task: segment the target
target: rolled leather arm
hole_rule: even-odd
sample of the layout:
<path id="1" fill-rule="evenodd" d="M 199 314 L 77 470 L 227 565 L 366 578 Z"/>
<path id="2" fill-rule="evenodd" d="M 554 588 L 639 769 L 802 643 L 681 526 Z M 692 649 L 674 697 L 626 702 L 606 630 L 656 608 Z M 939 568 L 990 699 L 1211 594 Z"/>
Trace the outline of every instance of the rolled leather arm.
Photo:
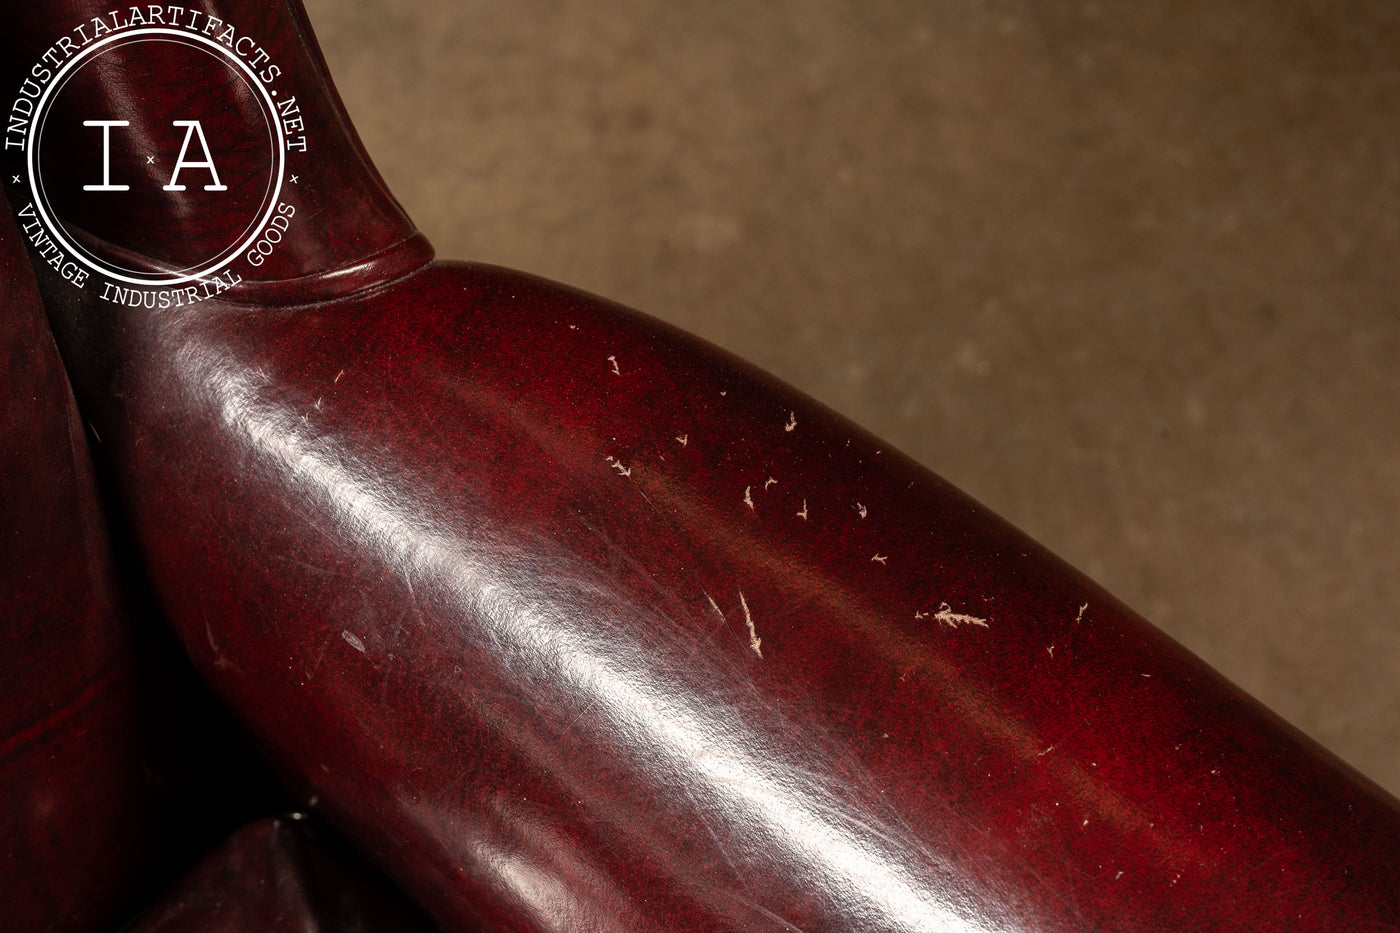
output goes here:
<path id="1" fill-rule="evenodd" d="M 370 167 L 344 117 L 299 6 L 233 1 L 197 8 L 261 43 L 282 70 L 262 86 L 190 57 L 178 87 L 153 81 L 160 59 L 110 57 L 107 80 L 70 84 L 55 139 L 84 140 L 77 117 L 99 111 L 156 137 L 198 101 L 214 101 L 251 135 L 265 90 L 314 114 L 307 152 L 288 152 L 299 178 L 278 191 L 294 217 L 263 264 L 242 257 L 218 272 L 226 286 L 179 307 L 136 293 L 76 287 L 55 267 L 37 269 L 87 416 L 99 427 L 145 562 L 194 662 L 315 805 L 450 929 L 602 930 L 1302 930 L 1378 928 L 1400 914 L 1398 803 L 1236 689 L 1092 583 L 921 466 L 799 393 L 716 348 L 634 311 L 519 273 L 480 265 L 426 262 L 427 250 Z M 73 242 L 152 281 L 172 275 L 236 224 L 203 194 L 157 193 L 150 174 L 141 209 L 52 192 Z M 31 62 L 53 43 L 51 24 L 100 15 L 98 6 L 63 0 L 11 34 L 12 61 Z M 278 174 L 252 146 L 218 151 L 221 177 L 261 180 Z M 77 146 L 52 146 L 46 156 L 78 178 Z M 22 216 L 35 190 L 11 190 Z M 168 174 L 179 138 L 162 152 Z"/>

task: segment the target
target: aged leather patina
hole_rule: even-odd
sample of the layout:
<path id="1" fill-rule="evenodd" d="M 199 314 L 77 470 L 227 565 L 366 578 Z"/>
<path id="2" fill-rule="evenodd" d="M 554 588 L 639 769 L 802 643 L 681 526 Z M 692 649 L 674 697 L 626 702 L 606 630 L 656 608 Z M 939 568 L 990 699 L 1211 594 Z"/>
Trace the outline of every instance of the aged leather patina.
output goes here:
<path id="1" fill-rule="evenodd" d="M 1382 929 L 1400 913 L 1400 812 L 1395 801 L 1245 696 L 1077 572 L 878 439 L 726 353 L 643 315 L 517 271 L 437 261 L 375 173 L 341 110 L 299 5 L 226 2 L 189 6 L 157 27 L 119 7 L 97 43 L 160 27 L 178 41 L 126 44 L 53 88 L 38 171 L 53 179 L 44 229 L 30 180 L 9 189 L 23 227 L 65 237 L 35 268 L 86 415 L 97 427 L 156 590 L 195 663 L 316 809 L 341 828 L 448 929 L 785 930 Z M 14 15 L 6 61 L 68 63 L 58 37 L 110 14 L 104 5 L 63 1 Z M 64 275 L 76 248 L 132 280 Z M 175 286 L 180 269 L 212 269 L 229 242 L 241 247 L 223 267 Z M 195 119 L 208 139 L 219 182 L 190 139 Z M 224 43 L 251 71 L 186 32 Z M 131 189 L 81 193 L 80 180 Z"/>

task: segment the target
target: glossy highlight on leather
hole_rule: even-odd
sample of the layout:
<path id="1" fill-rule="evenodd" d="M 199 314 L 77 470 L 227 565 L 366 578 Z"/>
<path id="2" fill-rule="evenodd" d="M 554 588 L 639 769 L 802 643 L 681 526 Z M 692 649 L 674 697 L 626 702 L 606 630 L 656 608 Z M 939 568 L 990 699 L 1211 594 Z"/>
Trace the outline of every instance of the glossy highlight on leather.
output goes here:
<path id="1" fill-rule="evenodd" d="M 1302 930 L 1382 928 L 1400 913 L 1398 804 L 1256 704 L 1090 582 L 929 472 L 828 410 L 716 348 L 636 312 L 517 272 L 473 264 L 433 263 L 366 163 L 333 94 L 299 7 L 210 4 L 227 22 L 251 21 L 300 72 L 297 96 L 321 112 L 318 163 L 300 182 L 320 221 L 279 252 L 282 264 L 196 307 L 175 312 L 105 305 L 39 265 L 41 283 L 87 416 L 97 425 L 155 586 L 196 665 L 314 804 L 449 929 L 604 930 Z M 164 94 L 111 83 L 100 105 L 133 120 L 171 105 Z M 43 49 L 32 23 L 12 41 L 18 62 Z"/>

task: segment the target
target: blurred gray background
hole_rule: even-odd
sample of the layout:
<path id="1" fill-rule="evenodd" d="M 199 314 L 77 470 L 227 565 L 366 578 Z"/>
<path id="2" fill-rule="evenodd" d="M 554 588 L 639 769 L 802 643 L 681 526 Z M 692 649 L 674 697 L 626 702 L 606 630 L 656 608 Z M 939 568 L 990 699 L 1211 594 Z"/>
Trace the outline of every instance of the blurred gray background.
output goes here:
<path id="1" fill-rule="evenodd" d="M 655 0 L 306 0 L 335 77 L 372 157 L 441 256 L 503 263 L 578 285 L 677 323 L 751 359 L 906 450 L 1080 567 L 1252 693 L 1395 793 L 1400 790 L 1400 314 L 1400 5 L 1391 0 L 1095 0 L 768 0 Z"/>

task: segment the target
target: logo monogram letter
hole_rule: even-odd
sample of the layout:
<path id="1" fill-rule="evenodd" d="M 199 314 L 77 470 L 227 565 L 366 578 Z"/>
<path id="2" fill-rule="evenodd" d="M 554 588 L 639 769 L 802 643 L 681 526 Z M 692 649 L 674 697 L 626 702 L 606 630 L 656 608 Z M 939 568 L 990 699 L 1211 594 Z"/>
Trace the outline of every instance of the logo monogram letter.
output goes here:
<path id="1" fill-rule="evenodd" d="M 103 138 L 103 180 L 101 185 L 83 185 L 83 191 L 129 191 L 129 185 L 112 185 L 110 179 L 110 133 L 113 126 L 128 126 L 130 121 L 102 120 L 84 121 L 84 126 L 102 126 Z"/>
<path id="2" fill-rule="evenodd" d="M 199 121 L 175 120 L 172 125 L 186 127 L 186 134 L 169 184 L 162 187 L 166 191 L 185 191 L 187 186 L 176 184 L 181 168 L 207 168 L 212 176 L 213 184 L 204 186 L 205 191 L 224 191 L 228 188 L 221 184 L 213 159 Z M 192 136 L 197 135 L 206 160 L 199 162 L 186 162 L 185 158 Z"/>

